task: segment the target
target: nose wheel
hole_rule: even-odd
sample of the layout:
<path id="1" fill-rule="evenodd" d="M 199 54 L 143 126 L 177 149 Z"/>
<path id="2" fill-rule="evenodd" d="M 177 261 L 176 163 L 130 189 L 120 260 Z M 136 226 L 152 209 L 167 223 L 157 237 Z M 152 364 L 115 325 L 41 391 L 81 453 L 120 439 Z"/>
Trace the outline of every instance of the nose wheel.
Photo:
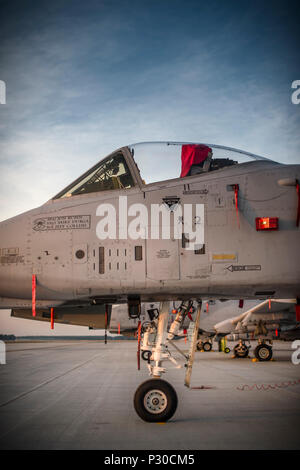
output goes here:
<path id="1" fill-rule="evenodd" d="M 161 379 L 150 379 L 141 384 L 136 391 L 134 398 L 134 406 L 135 410 L 140 417 L 142 419 L 147 422 L 165 422 L 173 416 L 177 408 L 178 401 L 176 392 L 171 384 Z"/>

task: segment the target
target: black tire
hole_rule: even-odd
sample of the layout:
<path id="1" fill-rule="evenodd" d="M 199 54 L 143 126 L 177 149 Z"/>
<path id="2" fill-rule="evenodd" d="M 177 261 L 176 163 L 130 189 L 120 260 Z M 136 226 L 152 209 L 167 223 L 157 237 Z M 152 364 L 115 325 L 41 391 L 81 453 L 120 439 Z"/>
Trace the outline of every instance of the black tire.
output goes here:
<path id="1" fill-rule="evenodd" d="M 141 355 L 143 360 L 145 361 L 149 361 L 150 358 L 152 354 L 151 351 L 147 350 L 143 350 Z"/>
<path id="2" fill-rule="evenodd" d="M 203 346 L 204 351 L 208 352 L 211 351 L 212 347 L 212 344 L 208 341 L 204 343 Z"/>
<path id="3" fill-rule="evenodd" d="M 227 346 L 224 350 L 224 351 L 226 354 L 230 353 L 230 348 L 228 347 Z"/>
<path id="4" fill-rule="evenodd" d="M 197 346 L 196 346 L 198 351 L 201 351 L 203 348 L 203 343 L 201 340 L 197 342 Z"/>
<path id="5" fill-rule="evenodd" d="M 134 401 L 134 406 L 135 410 L 141 419 L 147 422 L 166 422 L 173 416 L 177 408 L 178 400 L 176 392 L 172 386 L 167 382 L 161 379 L 150 379 L 141 384 L 135 392 Z"/>
<path id="6" fill-rule="evenodd" d="M 239 344 L 234 347 L 234 353 L 235 357 L 241 358 L 245 358 L 248 357 L 249 353 L 249 349 L 245 344 L 243 348 L 239 345 Z"/>
<path id="7" fill-rule="evenodd" d="M 266 344 L 261 344 L 257 346 L 256 347 L 254 351 L 255 356 L 258 360 L 262 362 L 271 360 L 272 356 L 272 348 Z"/>

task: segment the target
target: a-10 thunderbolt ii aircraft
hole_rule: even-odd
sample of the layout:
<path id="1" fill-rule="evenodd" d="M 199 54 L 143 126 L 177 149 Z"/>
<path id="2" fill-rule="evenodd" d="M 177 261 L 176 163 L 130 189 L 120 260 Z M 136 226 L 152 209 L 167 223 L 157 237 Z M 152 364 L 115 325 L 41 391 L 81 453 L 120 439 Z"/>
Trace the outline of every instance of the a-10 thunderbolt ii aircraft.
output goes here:
<path id="1" fill-rule="evenodd" d="M 183 301 L 180 315 L 186 315 L 194 301 L 198 303 L 192 346 L 188 359 L 185 383 L 189 385 L 201 305 L 201 299 L 288 299 L 300 297 L 300 257 L 299 244 L 300 194 L 299 190 L 300 166 L 282 164 L 236 149 L 217 145 L 180 142 L 164 142 L 132 145 L 121 148 L 102 160 L 42 206 L 0 223 L 1 256 L 0 261 L 0 309 L 12 308 L 15 316 L 27 311 L 38 318 L 65 316 L 71 324 L 77 316 L 96 327 L 105 327 L 104 304 L 128 303 L 129 316 L 139 316 L 140 302 L 161 302 L 157 323 L 157 334 L 149 370 L 152 377 L 137 389 L 134 400 L 136 412 L 146 421 L 166 421 L 174 414 L 177 404 L 176 392 L 170 384 L 160 378 L 165 370 L 161 363 L 168 358 L 167 341 L 171 341 L 180 322 L 175 320 L 167 336 L 166 329 L 170 301 L 179 300 Z"/>

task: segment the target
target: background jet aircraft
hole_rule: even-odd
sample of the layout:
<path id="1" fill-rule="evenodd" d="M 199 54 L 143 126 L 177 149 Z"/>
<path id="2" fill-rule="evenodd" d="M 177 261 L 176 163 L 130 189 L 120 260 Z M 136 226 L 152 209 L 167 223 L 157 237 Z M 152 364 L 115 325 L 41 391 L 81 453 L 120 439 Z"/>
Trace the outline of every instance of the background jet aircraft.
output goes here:
<path id="1" fill-rule="evenodd" d="M 0 223 L 1 256 L 0 261 L 0 309 L 12 308 L 16 316 L 19 309 L 42 316 L 53 314 L 55 318 L 65 314 L 73 324 L 83 314 L 93 319 L 97 325 L 105 325 L 108 319 L 107 304 L 128 303 L 131 317 L 140 314 L 140 302 L 162 302 L 157 327 L 157 343 L 153 349 L 154 365 L 150 367 L 150 373 L 154 378 L 139 388 L 135 396 L 136 411 L 144 420 L 159 421 L 170 419 L 177 406 L 176 393 L 169 383 L 156 379 L 166 370 L 161 366 L 166 354 L 163 349 L 170 301 L 184 301 L 182 311 L 185 317 L 192 300 L 225 298 L 234 299 L 300 298 L 300 255 L 299 248 L 300 193 L 299 189 L 300 165 L 284 165 L 247 152 L 218 145 L 175 142 L 146 145 L 137 144 L 121 148 L 101 161 L 42 206 Z M 141 217 L 142 211 L 151 214 L 154 207 L 159 207 L 162 214 L 170 216 L 167 224 L 161 215 L 155 222 Z M 188 207 L 199 207 L 204 210 L 200 214 L 191 211 L 191 220 L 188 226 Z M 194 233 L 203 232 L 204 238 L 200 244 L 193 244 Z M 129 227 L 139 230 L 140 238 L 127 236 Z M 113 208 L 115 226 L 106 219 L 109 208 Z M 108 224 L 113 236 L 99 237 Z M 162 159 L 169 164 L 163 166 L 164 177 L 158 175 Z M 191 371 L 193 353 L 191 352 L 187 370 Z M 170 231 L 170 237 L 162 236 L 167 227 Z M 158 238 L 152 236 L 152 229 L 159 234 Z"/>
<path id="2" fill-rule="evenodd" d="M 300 333 L 300 323 L 297 319 L 295 311 L 296 300 L 290 299 L 274 299 L 270 301 L 256 302 L 256 305 L 251 305 L 251 301 L 245 301 L 246 310 L 240 314 L 217 323 L 213 327 L 217 335 L 231 335 L 233 339 L 253 339 L 254 337 L 261 336 L 267 339 L 285 339 L 287 333 L 294 334 L 296 340 Z M 238 310 L 236 301 L 231 301 L 232 314 Z"/>
<path id="3" fill-rule="evenodd" d="M 240 314 L 222 321 L 214 325 L 214 330 L 216 334 L 215 338 L 226 335 L 228 340 L 240 340 L 234 349 L 236 357 L 247 357 L 249 352 L 249 347 L 245 345 L 245 340 L 249 341 L 258 339 L 259 343 L 254 352 L 256 358 L 260 360 L 267 361 L 272 358 L 272 346 L 266 344 L 267 339 L 271 343 L 273 339 L 287 339 L 292 340 L 300 338 L 300 320 L 295 311 L 296 299 L 273 299 L 260 302 L 250 307 L 250 301 L 245 302 L 247 310 Z M 232 305 L 232 313 L 236 306 Z M 233 305 L 236 302 L 232 301 Z"/>

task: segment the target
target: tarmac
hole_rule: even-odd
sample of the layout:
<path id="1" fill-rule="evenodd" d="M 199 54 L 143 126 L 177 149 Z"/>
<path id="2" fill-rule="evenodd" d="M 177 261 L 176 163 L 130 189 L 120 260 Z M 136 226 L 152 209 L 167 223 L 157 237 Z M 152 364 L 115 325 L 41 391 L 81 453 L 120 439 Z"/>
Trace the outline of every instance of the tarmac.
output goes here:
<path id="1" fill-rule="evenodd" d="M 158 450 L 245 449 L 300 449 L 300 365 L 293 364 L 291 342 L 275 342 L 273 349 L 274 360 L 267 362 L 253 362 L 249 359 L 233 359 L 231 353 L 211 352 L 196 352 L 190 390 L 184 386 L 184 369 L 174 369 L 173 363 L 168 363 L 168 372 L 162 377 L 173 385 L 178 395 L 178 408 L 172 419 L 166 423 L 146 423 L 139 418 L 133 407 L 133 398 L 136 388 L 149 377 L 146 363 L 141 360 L 141 370 L 137 371 L 137 341 L 90 342 L 86 341 L 52 342 L 7 344 L 6 365 L 0 365 L 0 449 L 59 449 Z M 179 340 L 175 345 L 188 349 L 183 340 Z M 177 352 L 174 356 L 182 362 Z"/>

